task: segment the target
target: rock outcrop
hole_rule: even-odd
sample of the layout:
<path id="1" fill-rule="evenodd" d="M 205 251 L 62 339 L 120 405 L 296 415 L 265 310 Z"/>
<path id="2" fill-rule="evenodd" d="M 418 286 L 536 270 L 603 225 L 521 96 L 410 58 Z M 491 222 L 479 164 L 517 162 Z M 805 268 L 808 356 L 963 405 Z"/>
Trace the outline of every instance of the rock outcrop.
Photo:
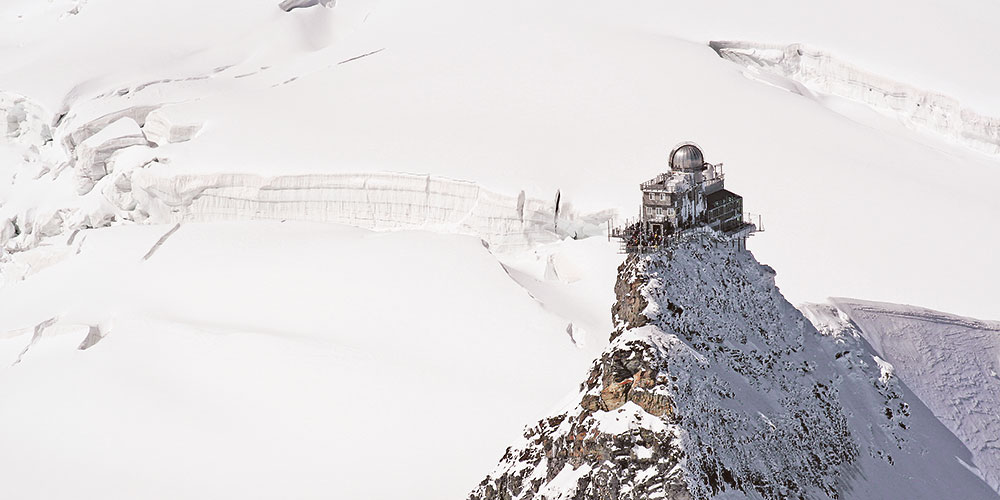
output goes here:
<path id="1" fill-rule="evenodd" d="M 629 257 L 620 269 L 613 312 L 617 328 L 612 341 L 581 386 L 578 403 L 526 429 L 523 441 L 507 449 L 496 469 L 471 493 L 470 500 L 554 499 L 741 498 L 812 498 L 879 497 L 882 487 L 868 478 L 911 485 L 915 497 L 932 498 L 945 491 L 928 477 L 923 485 L 912 484 L 915 471 L 928 464 L 917 452 L 927 445 L 911 442 L 909 396 L 894 377 L 882 369 L 865 344 L 850 331 L 819 331 L 785 300 L 773 283 L 774 271 L 714 232 L 693 232 L 662 253 Z M 994 494 L 969 472 L 951 465 L 948 472 L 972 483 L 973 496 L 990 499 Z"/>

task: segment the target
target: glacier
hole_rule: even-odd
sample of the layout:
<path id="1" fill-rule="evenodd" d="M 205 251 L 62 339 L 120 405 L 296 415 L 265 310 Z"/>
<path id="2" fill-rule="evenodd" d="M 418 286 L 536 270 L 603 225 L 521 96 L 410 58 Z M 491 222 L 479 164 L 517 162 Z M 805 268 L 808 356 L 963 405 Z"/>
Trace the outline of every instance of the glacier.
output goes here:
<path id="1" fill-rule="evenodd" d="M 730 497 L 837 492 L 842 498 L 991 497 L 983 484 L 996 486 L 992 323 L 890 304 L 909 303 L 981 318 L 998 318 L 995 222 L 1000 202 L 988 189 L 1000 182 L 991 116 L 1000 116 L 995 39 L 1000 5 L 982 0 L 958 0 L 947 5 L 847 0 L 823 10 L 802 2 L 746 3 L 547 1 L 488 2 L 383 0 L 172 0 L 8 0 L 0 3 L 0 400 L 0 474 L 7 493 L 22 498 L 462 498 L 515 446 L 490 480 L 522 475 L 538 498 L 582 494 L 581 481 L 638 497 L 645 491 Z M 637 183 L 663 170 L 671 145 L 695 139 L 769 229 L 748 242 L 754 258 L 780 271 L 777 275 L 729 248 L 703 261 L 754 281 L 753 294 L 697 297 L 660 283 L 704 313 L 667 301 L 662 324 L 637 326 L 610 340 L 619 249 L 603 230 L 637 211 Z M 813 371 L 794 381 L 784 368 L 741 384 L 741 374 L 772 348 L 792 350 L 775 358 L 814 361 Z M 813 472 L 809 449 L 760 436 L 794 435 L 798 409 L 829 439 Z M 712 278 L 714 270 L 687 260 L 663 275 Z M 791 75 L 776 65 L 794 41 L 805 56 Z M 708 310 L 743 324 L 703 333 L 683 317 L 720 327 Z M 668 361 L 700 376 L 681 379 L 687 392 L 674 394 Z M 779 312 L 778 337 L 743 327 L 764 326 L 767 306 Z M 710 42 L 745 39 L 730 48 L 740 65 L 719 57 Z M 872 85 L 866 102 L 846 75 Z M 806 302 L 801 319 L 773 289 L 793 303 Z M 755 347 L 726 336 L 743 328 Z M 722 454 L 712 453 L 730 439 L 746 441 Z M 815 381 L 829 389 L 821 399 L 810 391 Z M 718 289 L 748 291 L 722 279 Z"/>
<path id="2" fill-rule="evenodd" d="M 709 45 L 720 57 L 749 68 L 748 77 L 775 84 L 761 73 L 786 78 L 803 85 L 813 92 L 839 96 L 868 105 L 875 109 L 897 116 L 910 127 L 939 134 L 950 140 L 976 150 L 995 155 L 1000 153 L 1000 117 L 983 115 L 961 104 L 958 99 L 936 92 L 916 87 L 861 68 L 830 53 L 805 44 L 780 45 L 742 41 L 712 41 Z M 790 91 L 801 94 L 800 89 L 790 87 Z"/>
<path id="3" fill-rule="evenodd" d="M 582 238 L 603 235 L 614 212 L 580 215 L 568 210 L 560 210 L 556 201 L 549 202 L 526 197 L 523 190 L 516 196 L 501 195 L 483 188 L 475 183 L 433 176 L 396 173 L 302 175 L 267 178 L 245 174 L 161 176 L 153 169 L 139 170 L 131 176 L 131 192 L 136 201 L 136 210 L 144 220 L 155 223 L 189 221 L 262 220 L 290 220 L 338 223 L 375 230 L 420 229 L 477 236 L 497 251 L 525 250 L 539 244 L 552 243 L 564 237 Z"/>

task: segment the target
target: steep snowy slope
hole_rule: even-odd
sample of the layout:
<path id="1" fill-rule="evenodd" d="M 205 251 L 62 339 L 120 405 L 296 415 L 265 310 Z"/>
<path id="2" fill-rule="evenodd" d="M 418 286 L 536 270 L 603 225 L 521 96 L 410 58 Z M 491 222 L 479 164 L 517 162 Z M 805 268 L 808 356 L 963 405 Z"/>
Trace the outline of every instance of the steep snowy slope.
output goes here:
<path id="1" fill-rule="evenodd" d="M 29 274 L 22 282 L 5 270 L 8 281 L 0 290 L 0 466 L 5 495 L 20 498 L 459 498 L 474 485 L 524 421 L 538 418 L 561 400 L 602 347 L 602 339 L 587 335 L 611 327 L 605 316 L 597 325 L 569 316 L 579 327 L 567 333 L 567 308 L 549 314 L 544 301 L 559 299 L 562 281 L 538 279 L 549 287 L 547 297 L 538 300 L 515 283 L 477 239 L 418 232 L 382 234 L 330 224 L 258 223 L 183 225 L 157 245 L 170 226 L 126 226 L 85 232 L 68 245 L 46 246 L 20 255 Z M 589 262 L 578 255 L 602 255 L 598 247 L 568 252 L 557 247 L 542 249 L 564 261 L 614 271 L 614 262 Z M 579 276 L 573 286 L 593 287 L 587 276 Z M 612 295 L 611 282 L 595 286 Z"/>
<path id="2" fill-rule="evenodd" d="M 630 257 L 620 269 L 614 311 L 618 327 L 612 341 L 583 384 L 577 400 L 566 409 L 526 429 L 523 441 L 508 449 L 497 468 L 470 496 L 475 500 L 519 498 L 561 499 L 730 498 L 998 498 L 971 464 L 970 453 L 893 374 L 852 327 L 837 324 L 819 332 L 773 287 L 774 270 L 758 263 L 749 252 L 740 250 L 712 235 L 693 235 L 661 253 Z"/>
<path id="3" fill-rule="evenodd" d="M 807 306 L 810 316 L 830 318 L 827 322 L 856 330 L 865 337 L 895 376 L 899 377 L 972 452 L 973 463 L 981 470 L 988 483 L 995 489 L 1000 489 L 1000 450 L 997 442 L 1000 428 L 1000 323 L 975 320 L 915 307 L 846 299 L 833 299 L 834 306 Z"/>

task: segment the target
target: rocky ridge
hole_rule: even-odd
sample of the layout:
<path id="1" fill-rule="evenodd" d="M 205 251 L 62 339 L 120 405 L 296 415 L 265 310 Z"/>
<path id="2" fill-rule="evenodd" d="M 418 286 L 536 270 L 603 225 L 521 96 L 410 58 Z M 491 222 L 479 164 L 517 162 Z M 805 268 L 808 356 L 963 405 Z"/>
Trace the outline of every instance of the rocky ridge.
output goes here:
<path id="1" fill-rule="evenodd" d="M 713 232 L 695 233 L 663 252 L 641 256 L 631 255 L 620 268 L 613 314 L 617 327 L 610 344 L 581 386 L 577 404 L 526 429 L 522 441 L 507 449 L 498 466 L 471 492 L 470 500 L 503 499 L 612 499 L 745 497 L 756 498 L 850 498 L 878 488 L 862 482 L 876 474 L 912 478 L 913 452 L 926 449 L 910 434 L 911 395 L 877 359 L 854 330 L 826 328 L 821 332 L 783 297 L 773 283 L 774 271 Z M 918 497 L 933 498 L 932 478 L 914 489 Z M 982 499 L 994 495 L 978 483 Z"/>

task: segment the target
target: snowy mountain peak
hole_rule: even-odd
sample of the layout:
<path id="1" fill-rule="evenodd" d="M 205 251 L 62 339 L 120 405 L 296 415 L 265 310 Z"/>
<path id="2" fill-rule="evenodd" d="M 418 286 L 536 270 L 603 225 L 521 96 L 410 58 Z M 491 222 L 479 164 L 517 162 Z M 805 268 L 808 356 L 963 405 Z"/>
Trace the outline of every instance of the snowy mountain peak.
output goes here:
<path id="1" fill-rule="evenodd" d="M 471 499 L 516 498 L 711 498 L 722 494 L 758 498 L 872 498 L 902 488 L 913 498 L 938 498 L 950 491 L 964 491 L 964 498 L 994 498 L 994 492 L 947 454 L 964 449 L 878 361 L 860 337 L 841 330 L 821 333 L 781 296 L 774 284 L 774 271 L 714 232 L 693 232 L 663 252 L 630 258 L 620 267 L 613 312 L 618 328 L 609 347 L 593 365 L 576 405 L 525 430 L 524 441 L 507 450 L 498 467 L 472 492 Z M 910 432 L 914 419 L 921 424 L 922 434 Z"/>

